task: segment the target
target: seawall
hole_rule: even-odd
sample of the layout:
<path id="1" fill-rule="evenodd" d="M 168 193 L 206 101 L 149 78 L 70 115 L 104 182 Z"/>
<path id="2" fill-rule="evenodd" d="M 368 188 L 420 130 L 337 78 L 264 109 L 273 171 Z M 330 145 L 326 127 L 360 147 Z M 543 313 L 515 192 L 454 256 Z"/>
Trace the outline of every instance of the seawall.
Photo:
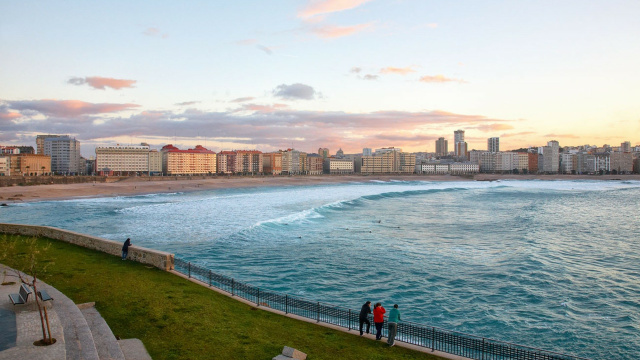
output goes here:
<path id="1" fill-rule="evenodd" d="M 110 240 L 46 226 L 42 226 L 15 224 L 0 223 L 0 233 L 29 236 L 45 237 L 73 244 L 90 249 L 97 250 L 109 254 L 117 256 L 121 256 L 122 250 L 122 243 Z M 132 245 L 128 251 L 128 259 L 134 261 L 144 264 L 153 266 L 165 271 L 174 270 L 174 254 L 164 252 Z"/>

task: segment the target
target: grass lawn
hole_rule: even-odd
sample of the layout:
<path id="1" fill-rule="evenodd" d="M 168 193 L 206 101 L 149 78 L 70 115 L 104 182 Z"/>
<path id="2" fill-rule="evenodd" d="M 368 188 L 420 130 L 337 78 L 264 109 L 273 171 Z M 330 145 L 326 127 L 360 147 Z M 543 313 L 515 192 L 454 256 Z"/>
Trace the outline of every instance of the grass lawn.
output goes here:
<path id="1" fill-rule="evenodd" d="M 45 274 L 41 275 L 42 280 L 55 287 L 77 303 L 96 302 L 96 307 L 107 322 L 115 335 L 121 338 L 140 338 L 154 360 L 171 359 L 270 359 L 280 353 L 284 345 L 290 346 L 309 354 L 309 360 L 326 359 L 442 359 L 434 356 L 397 347 L 390 348 L 383 342 L 378 342 L 256 309 L 164 271 L 129 261 L 122 261 L 117 257 L 54 240 L 39 238 L 38 243 L 39 248 L 50 242 L 49 249 L 41 254 L 41 263 L 50 263 Z M 24 257 L 27 251 L 26 237 L 14 236 L 0 236 L 0 248 L 9 248 L 9 242 L 16 242 L 15 252 Z M 11 256 L 2 260 L 8 267 L 19 267 L 19 259 Z"/>

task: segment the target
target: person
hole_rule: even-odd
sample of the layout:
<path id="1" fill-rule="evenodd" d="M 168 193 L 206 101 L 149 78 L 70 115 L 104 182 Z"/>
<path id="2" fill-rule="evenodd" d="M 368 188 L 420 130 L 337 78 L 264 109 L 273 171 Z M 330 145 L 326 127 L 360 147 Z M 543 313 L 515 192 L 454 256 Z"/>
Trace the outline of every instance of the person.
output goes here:
<path id="1" fill-rule="evenodd" d="M 390 310 L 390 313 L 388 319 L 388 342 L 387 340 L 389 346 L 395 346 L 395 337 L 397 333 L 398 323 L 401 319 L 400 312 L 398 309 L 398 304 L 394 304 L 394 308 Z"/>
<path id="2" fill-rule="evenodd" d="M 377 332 L 376 333 L 376 340 L 380 340 L 382 337 L 382 330 L 384 322 L 384 315 L 386 311 L 379 301 L 378 303 L 375 304 L 373 311 L 374 317 L 374 321 Z"/>
<path id="3" fill-rule="evenodd" d="M 370 322 L 367 315 L 372 313 L 371 308 L 371 301 L 366 301 L 366 303 L 362 306 L 359 317 L 359 324 L 360 336 L 364 335 L 363 334 L 363 326 L 366 322 L 366 333 L 369 334 L 370 326 Z"/>
<path id="4" fill-rule="evenodd" d="M 131 244 L 130 238 L 127 238 L 123 245 L 122 250 L 122 260 L 125 260 L 128 254 L 128 249 Z"/>

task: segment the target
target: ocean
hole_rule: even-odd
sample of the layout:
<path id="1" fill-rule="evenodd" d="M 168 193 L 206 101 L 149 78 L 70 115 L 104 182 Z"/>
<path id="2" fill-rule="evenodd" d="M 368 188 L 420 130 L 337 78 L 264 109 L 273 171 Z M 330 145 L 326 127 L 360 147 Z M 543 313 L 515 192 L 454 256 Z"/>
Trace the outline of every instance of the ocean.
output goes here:
<path id="1" fill-rule="evenodd" d="M 132 244 L 162 250 L 250 284 L 315 300 L 357 309 L 366 301 L 381 302 L 388 308 L 397 302 L 404 320 L 593 359 L 636 359 L 640 353 L 640 263 L 638 212 L 640 195 L 640 181 L 527 181 L 507 180 L 476 182 L 370 181 L 326 185 L 252 188 L 24 203 L 0 209 L 0 221 L 52 226 L 120 241 L 130 237 Z"/>

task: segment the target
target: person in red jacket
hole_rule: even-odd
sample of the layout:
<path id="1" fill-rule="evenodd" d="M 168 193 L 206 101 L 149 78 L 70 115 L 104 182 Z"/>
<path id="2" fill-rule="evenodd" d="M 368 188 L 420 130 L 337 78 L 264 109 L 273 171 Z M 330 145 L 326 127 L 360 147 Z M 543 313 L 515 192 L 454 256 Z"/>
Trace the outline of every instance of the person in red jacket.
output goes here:
<path id="1" fill-rule="evenodd" d="M 376 340 L 380 340 L 382 337 L 382 330 L 384 322 L 384 315 L 387 311 L 382 306 L 380 302 L 379 302 L 375 304 L 373 311 L 374 317 L 374 321 L 377 332 L 376 335 Z"/>

